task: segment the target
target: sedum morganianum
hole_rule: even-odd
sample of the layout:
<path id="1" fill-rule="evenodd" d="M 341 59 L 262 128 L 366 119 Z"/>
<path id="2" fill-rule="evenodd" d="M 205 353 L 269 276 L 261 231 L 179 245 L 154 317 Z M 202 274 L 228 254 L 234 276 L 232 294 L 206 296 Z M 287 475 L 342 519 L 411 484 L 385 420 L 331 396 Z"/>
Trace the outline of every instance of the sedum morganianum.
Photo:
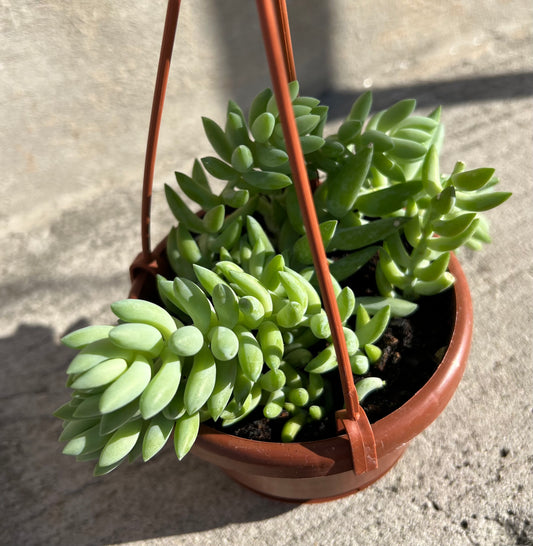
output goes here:
<path id="1" fill-rule="evenodd" d="M 65 421 L 60 440 L 67 442 L 64 451 L 80 460 L 97 460 L 95 474 L 104 474 L 141 455 L 146 462 L 159 452 L 171 436 L 179 459 L 191 449 L 202 421 L 213 419 L 228 427 L 260 407 L 266 418 L 287 417 L 282 432 L 283 441 L 293 441 L 302 427 L 336 409 L 339 401 L 332 401 L 332 383 L 337 365 L 328 322 L 317 288 L 310 249 L 294 189 L 277 108 L 272 92 L 267 89 L 254 98 L 247 118 L 235 103 L 229 102 L 224 129 L 208 118 L 202 119 L 206 134 L 217 156 L 195 160 L 191 175 L 175 173 L 180 191 L 203 211 L 197 215 L 173 187 L 164 187 L 168 203 L 178 222 L 167 238 L 167 257 L 177 277 L 157 280 L 162 306 L 140 300 L 122 300 L 111 305 L 120 322 L 117 326 L 89 326 L 65 336 L 63 343 L 80 351 L 68 367 L 68 386 L 73 389 L 72 399 L 55 413 Z M 450 175 L 441 175 L 438 154 L 443 134 L 439 108 L 427 116 L 413 115 L 415 100 L 403 100 L 368 119 L 373 99 L 369 92 L 358 98 L 335 134 L 324 136 L 328 108 L 314 98 L 298 96 L 298 82 L 290 83 L 290 93 L 309 176 L 315 187 L 314 199 L 351 362 L 360 399 L 385 384 L 371 372 L 381 353 L 377 343 L 392 316 L 405 316 L 416 310 L 416 298 L 441 292 L 454 282 L 447 268 L 451 251 L 464 244 L 476 249 L 489 240 L 487 222 L 478 214 L 503 202 L 511 194 L 494 191 L 493 169 L 467 170 L 458 162 Z M 349 277 L 376 256 L 376 283 L 380 296 L 355 299 Z M 209 176 L 224 184 L 215 192 Z"/>
<path id="2" fill-rule="evenodd" d="M 104 474 L 141 455 L 146 462 L 160 451 L 173 433 L 175 451 L 180 460 L 190 449 L 197 436 L 201 422 L 209 419 L 220 420 L 223 426 L 233 425 L 261 405 L 265 417 L 275 419 L 284 411 L 283 441 L 293 441 L 305 423 L 320 419 L 336 409 L 331 396 L 330 373 L 337 365 L 329 325 L 318 294 L 310 281 L 312 269 L 299 273 L 286 266 L 283 256 L 264 249 L 265 233 L 252 217 L 247 217 L 246 223 L 253 248 L 248 259 L 220 260 L 212 270 L 194 263 L 195 281 L 179 276 L 173 280 L 157 277 L 158 287 L 165 308 L 144 300 L 122 300 L 111 305 L 112 309 L 121 322 L 116 326 L 90 326 L 66 335 L 62 342 L 80 351 L 68 367 L 68 386 L 73 390 L 72 399 L 55 413 L 65 421 L 60 440 L 67 442 L 63 452 L 83 460 L 97 460 L 95 475 Z M 368 375 L 370 365 L 380 357 L 380 348 L 375 344 L 389 323 L 390 306 L 383 307 L 371 317 L 362 305 L 357 308 L 354 293 L 349 287 L 341 288 L 336 285 L 336 295 L 353 373 L 361 377 L 355 384 L 360 398 L 383 386 L 383 380 Z"/>

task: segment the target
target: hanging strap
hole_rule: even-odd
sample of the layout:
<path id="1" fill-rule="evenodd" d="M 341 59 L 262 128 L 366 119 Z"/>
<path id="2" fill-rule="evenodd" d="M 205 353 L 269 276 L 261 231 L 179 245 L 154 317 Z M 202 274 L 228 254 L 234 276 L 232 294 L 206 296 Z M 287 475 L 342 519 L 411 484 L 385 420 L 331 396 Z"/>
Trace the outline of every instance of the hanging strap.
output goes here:
<path id="1" fill-rule="evenodd" d="M 144 176 L 143 180 L 141 237 L 142 247 L 142 258 L 145 263 L 151 262 L 150 220 L 151 212 L 151 201 L 157 145 L 170 66 L 181 0 L 169 0 L 167 8 L 158 68 L 152 106 L 145 160 Z"/>
<path id="2" fill-rule="evenodd" d="M 296 79 L 296 75 L 285 0 L 256 0 L 274 92 L 277 101 L 296 191 L 309 240 L 324 305 L 328 317 L 337 358 L 345 405 L 345 409 L 336 413 L 339 431 L 345 430 L 350 441 L 354 471 L 358 474 L 378 467 L 374 436 L 366 415 L 358 401 L 342 326 L 313 202 L 312 194 L 292 107 L 287 83 Z M 153 100 L 146 154 L 143 185 L 141 239 L 143 251 L 136 261 L 137 269 L 151 272 L 159 267 L 153 260 L 150 244 L 150 212 L 156 152 L 162 113 L 181 0 L 169 0 L 167 10 Z"/>
<path id="3" fill-rule="evenodd" d="M 313 257 L 314 264 L 325 309 L 329 322 L 336 354 L 346 409 L 336 412 L 339 428 L 346 430 L 351 444 L 354 472 L 361 473 L 378 467 L 374 435 L 365 413 L 359 404 L 353 378 L 342 325 L 323 244 L 304 158 L 302 151 L 288 87 L 289 76 L 287 68 L 287 49 L 282 48 L 282 43 L 287 44 L 288 22 L 280 29 L 279 10 L 276 11 L 275 3 L 280 4 L 279 0 L 256 0 L 270 73 L 278 108 L 295 187 Z"/>
<path id="4" fill-rule="evenodd" d="M 297 79 L 296 74 L 292 43 L 290 32 L 286 0 L 275 0 L 274 7 L 275 7 L 280 37 L 282 41 L 282 50 L 284 55 L 285 65 L 288 81 L 294 81 Z"/>

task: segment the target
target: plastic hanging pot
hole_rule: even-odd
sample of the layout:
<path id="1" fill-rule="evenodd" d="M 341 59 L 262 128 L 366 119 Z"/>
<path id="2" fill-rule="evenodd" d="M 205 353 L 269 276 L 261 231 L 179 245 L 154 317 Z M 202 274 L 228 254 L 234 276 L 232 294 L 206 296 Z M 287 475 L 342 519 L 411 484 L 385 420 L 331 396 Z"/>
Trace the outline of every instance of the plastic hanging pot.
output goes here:
<path id="1" fill-rule="evenodd" d="M 331 500 L 363 489 L 384 475 L 400 458 L 410 441 L 436 419 L 453 395 L 464 372 L 472 334 L 472 306 L 466 278 L 456 258 L 452 256 L 449 269 L 455 277 L 455 320 L 450 344 L 442 361 L 429 381 L 409 400 L 396 410 L 370 426 L 363 411 L 358 404 L 335 300 L 327 272 L 321 273 L 325 259 L 296 128 L 287 91 L 281 81 L 294 74 L 286 13 L 283 1 L 257 0 L 258 9 L 276 96 L 282 119 L 292 169 L 307 232 L 311 233 L 313 256 L 319 280 L 325 278 L 321 291 L 332 329 L 341 332 L 333 335 L 346 406 L 342 420 L 348 433 L 320 441 L 287 443 L 263 442 L 245 439 L 217 431 L 203 424 L 192 451 L 197 456 L 218 466 L 239 483 L 261 494 L 285 501 L 302 502 Z M 154 250 L 150 251 L 150 204 L 156 148 L 170 61 L 180 2 L 176 0 L 169 0 L 148 139 L 143 188 L 142 229 L 143 250 L 130 267 L 132 282 L 130 297 L 157 301 L 155 274 L 172 275 L 165 255 L 166 241 L 162 241 Z M 276 37 L 285 36 L 285 47 L 281 48 Z"/>
<path id="2" fill-rule="evenodd" d="M 455 298 L 455 319 L 450 344 L 441 362 L 428 382 L 411 398 L 395 411 L 372 424 L 378 459 L 378 468 L 361 474 L 354 474 L 350 444 L 346 434 L 318 441 L 286 443 L 268 442 L 244 439 L 203 425 L 191 453 L 198 457 L 219 467 L 232 478 L 242 485 L 262 495 L 290 502 L 315 502 L 331 500 L 354 493 L 368 486 L 380 478 L 392 468 L 404 453 L 410 441 L 431 424 L 441 413 L 452 397 L 462 377 L 467 361 L 472 335 L 473 317 L 470 293 L 466 277 L 456 257 L 451 255 L 450 270 L 456 279 L 453 289 Z M 166 272 L 168 267 L 164 253 L 166 246 L 163 240 L 155 250 L 152 270 L 136 277 L 129 297 L 156 298 L 156 291 L 153 272 Z M 139 273 L 134 263 L 131 271 Z"/>

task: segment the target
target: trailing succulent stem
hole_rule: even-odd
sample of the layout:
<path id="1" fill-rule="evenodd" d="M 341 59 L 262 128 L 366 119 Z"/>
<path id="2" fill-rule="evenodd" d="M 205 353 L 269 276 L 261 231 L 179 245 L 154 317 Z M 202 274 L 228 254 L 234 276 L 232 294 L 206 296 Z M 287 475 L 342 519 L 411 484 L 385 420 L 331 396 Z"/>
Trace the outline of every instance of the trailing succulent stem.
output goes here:
<path id="1" fill-rule="evenodd" d="M 174 432 L 174 448 L 180 459 L 190 450 L 198 433 L 200 423 L 208 419 L 220 420 L 223 426 L 231 426 L 262 405 L 265 417 L 272 419 L 283 413 L 288 417 L 281 434 L 284 441 L 292 440 L 305 422 L 318 419 L 334 409 L 325 391 L 330 380 L 328 375 L 337 365 L 328 322 L 318 294 L 310 281 L 311 272 L 300 274 L 286 266 L 282 255 L 264 252 L 262 244 L 255 244 L 246 266 L 230 260 L 217 262 L 213 270 L 194 264 L 196 282 L 180 277 L 170 280 L 158 277 L 159 292 L 167 310 L 153 303 L 141 300 L 123 300 L 112 304 L 112 310 L 122 322 L 115 327 L 93 326 L 76 331 L 63 338 L 64 344 L 80 350 L 68 368 L 68 384 L 73 390 L 72 399 L 55 413 L 66 422 L 60 439 L 67 442 L 64 452 L 84 460 L 98 459 L 95 474 L 105 474 L 127 459 L 131 460 L 141 455 L 145 461 L 157 454 Z M 389 322 L 390 306 L 383 307 L 372 318 L 362 306 L 356 307 L 356 299 L 350 288 L 346 287 L 336 294 L 354 374 L 366 374 L 380 351 L 375 344 Z M 368 377 L 356 384 L 361 396 L 384 385 L 382 380 Z"/>
<path id="2" fill-rule="evenodd" d="M 80 460 L 97 460 L 95 474 L 105 474 L 127 460 L 154 458 L 171 437 L 179 460 L 192 448 L 201 422 L 211 419 L 229 427 L 259 408 L 267 419 L 285 418 L 281 440 L 292 441 L 307 423 L 319 420 L 339 407 L 332 395 L 337 363 L 328 320 L 317 290 L 313 261 L 293 183 L 276 102 L 268 88 L 254 98 L 247 117 L 236 103 L 229 102 L 224 128 L 204 117 L 204 129 L 216 155 L 195 160 L 191 174 L 175 173 L 179 190 L 165 186 L 167 202 L 178 222 L 167 238 L 167 257 L 177 277 L 157 279 L 161 305 L 141 300 L 122 300 L 111 305 L 120 322 L 117 326 L 90 326 L 67 335 L 62 342 L 80 351 L 66 370 L 73 397 L 55 413 L 65 422 L 60 440 L 67 442 L 64 451 Z M 377 344 L 392 316 L 406 316 L 416 311 L 415 299 L 445 291 L 455 281 L 448 271 L 450 252 L 465 244 L 475 249 L 490 241 L 487 222 L 478 214 L 502 203 L 511 194 L 493 191 L 498 181 L 491 168 L 468 170 L 458 162 L 450 175 L 441 174 L 438 155 L 443 135 L 439 108 L 427 116 L 414 115 L 415 100 L 404 100 L 369 117 L 373 98 L 369 92 L 358 98 L 336 133 L 324 137 L 328 108 L 312 97 L 300 96 L 297 82 L 290 83 L 290 94 L 309 177 L 315 184 L 314 200 L 358 394 L 361 400 L 385 383 L 371 373 L 382 354 Z M 350 285 L 352 275 L 372 259 L 376 259 L 375 278 L 379 295 L 357 299 Z M 212 191 L 212 178 L 224 182 L 219 192 Z M 202 212 L 193 212 L 184 199 L 191 199 Z"/>

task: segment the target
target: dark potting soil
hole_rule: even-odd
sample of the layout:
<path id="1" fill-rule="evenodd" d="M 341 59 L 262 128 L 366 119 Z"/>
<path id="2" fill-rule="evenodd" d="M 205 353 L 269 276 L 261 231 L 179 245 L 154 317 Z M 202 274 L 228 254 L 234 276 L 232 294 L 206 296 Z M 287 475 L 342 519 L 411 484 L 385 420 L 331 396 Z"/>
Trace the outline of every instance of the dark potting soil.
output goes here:
<path id="1" fill-rule="evenodd" d="M 418 310 L 409 317 L 392 319 L 386 331 L 377 344 L 382 350 L 382 355 L 379 361 L 371 367 L 367 375 L 382 378 L 386 383 L 385 387 L 371 394 L 361 403 L 371 423 L 384 417 L 398 408 L 413 396 L 433 375 L 449 344 L 454 323 L 455 307 L 454 291 L 449 289 L 443 293 L 418 300 Z M 280 442 L 282 428 L 288 416 L 283 414 L 274 420 L 265 418 L 260 407 L 246 418 L 230 427 L 222 427 L 219 423 L 207 422 L 210 426 L 224 432 L 248 439 Z M 298 434 L 297 441 L 309 441 L 332 437 L 337 434 L 335 415 L 334 411 L 323 420 L 305 425 Z M 376 294 L 372 268 L 365 268 L 351 277 L 348 283 L 359 297 Z M 337 410 L 343 407 L 343 397 L 337 369 L 326 375 L 334 386 L 333 399 Z M 361 376 L 356 376 L 355 381 L 359 380 Z M 365 287 L 362 291 L 356 287 Z"/>

